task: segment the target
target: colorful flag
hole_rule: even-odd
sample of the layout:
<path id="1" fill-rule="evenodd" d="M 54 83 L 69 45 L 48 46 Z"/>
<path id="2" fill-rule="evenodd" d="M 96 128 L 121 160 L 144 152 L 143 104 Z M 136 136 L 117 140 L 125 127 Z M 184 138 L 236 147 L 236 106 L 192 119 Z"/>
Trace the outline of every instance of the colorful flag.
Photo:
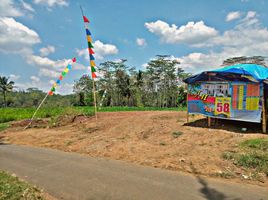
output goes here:
<path id="1" fill-rule="evenodd" d="M 59 77 L 53 85 L 52 87 L 48 93 L 48 95 L 52 96 L 56 90 L 57 84 L 58 86 L 61 82 L 64 76 L 66 76 L 66 75 L 72 67 L 71 68 L 71 64 L 68 64 L 63 71 Z M 72 61 L 72 63 L 75 63 L 76 62 L 76 58 L 73 58 Z"/>
<path id="2" fill-rule="evenodd" d="M 94 53 L 93 49 L 94 47 L 92 43 L 93 42 L 92 39 L 90 30 L 88 28 L 88 23 L 90 22 L 86 16 L 83 16 L 84 25 L 85 25 L 87 39 L 88 45 L 89 56 L 90 60 L 90 64 L 91 74 L 93 79 L 96 78 L 97 78 L 96 71 L 95 65 L 96 67 L 96 65 L 94 61 L 95 59 L 93 55 Z"/>

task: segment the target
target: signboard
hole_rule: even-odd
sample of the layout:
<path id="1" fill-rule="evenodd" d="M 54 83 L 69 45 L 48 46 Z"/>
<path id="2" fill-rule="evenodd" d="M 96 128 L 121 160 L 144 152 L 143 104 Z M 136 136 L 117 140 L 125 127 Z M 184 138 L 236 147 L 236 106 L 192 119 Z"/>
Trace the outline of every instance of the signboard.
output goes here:
<path id="1" fill-rule="evenodd" d="M 201 114 L 211 117 L 253 122 L 261 122 L 262 105 L 261 101 L 262 93 L 262 85 L 258 83 L 232 82 L 200 82 L 200 83 L 188 85 L 188 113 Z"/>

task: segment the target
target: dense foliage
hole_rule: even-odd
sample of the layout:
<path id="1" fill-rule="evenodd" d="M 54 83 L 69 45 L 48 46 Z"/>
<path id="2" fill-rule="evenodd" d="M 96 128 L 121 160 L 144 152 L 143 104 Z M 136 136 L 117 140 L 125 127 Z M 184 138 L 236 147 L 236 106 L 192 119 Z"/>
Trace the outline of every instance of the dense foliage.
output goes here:
<path id="1" fill-rule="evenodd" d="M 128 66 L 125 59 L 116 62 L 108 61 L 100 64 L 98 68 L 101 74 L 100 79 L 96 81 L 97 97 L 99 105 L 108 106 L 126 106 L 149 107 L 176 107 L 180 105 L 185 106 L 186 93 L 183 85 L 182 84 L 182 79 L 186 78 L 190 74 L 184 73 L 182 69 L 178 67 L 179 63 L 175 60 L 171 60 L 168 56 L 158 56 L 148 63 L 145 71 L 137 70 L 133 67 Z M 79 105 L 92 105 L 93 98 L 90 92 L 92 90 L 93 84 L 92 80 L 87 76 L 83 76 L 75 83 L 74 90 L 79 97 Z"/>

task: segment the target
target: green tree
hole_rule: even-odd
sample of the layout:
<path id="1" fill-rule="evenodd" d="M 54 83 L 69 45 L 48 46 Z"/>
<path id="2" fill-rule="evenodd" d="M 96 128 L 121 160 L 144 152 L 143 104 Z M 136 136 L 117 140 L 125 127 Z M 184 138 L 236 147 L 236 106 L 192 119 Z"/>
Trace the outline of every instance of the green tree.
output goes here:
<path id="1" fill-rule="evenodd" d="M 149 79 L 147 88 L 149 97 L 150 98 L 154 99 L 153 106 L 164 107 L 172 107 L 176 106 L 177 102 L 177 79 L 178 73 L 182 73 L 184 71 L 178 67 L 179 62 L 175 60 L 170 59 L 170 56 L 164 55 L 158 55 L 157 57 L 149 62 L 147 66 L 148 79 Z M 177 69 L 177 73 L 176 75 L 176 71 Z"/>
<path id="2" fill-rule="evenodd" d="M 130 88 L 131 84 L 130 75 L 130 71 L 129 73 L 130 68 L 126 64 L 127 60 L 123 59 L 117 62 L 109 61 L 100 64 L 99 69 L 99 70 L 103 75 L 98 82 L 98 89 L 103 92 L 102 93 L 106 90 L 107 93 L 106 102 L 107 103 L 103 105 L 112 106 L 121 106 L 130 105 L 131 101 L 131 92 Z"/>
<path id="3" fill-rule="evenodd" d="M 4 106 L 7 107 L 7 101 L 6 99 L 7 93 L 12 91 L 15 83 L 13 81 L 9 81 L 9 78 L 8 78 L 4 76 L 0 76 L 0 91 L 2 92 L 4 101 Z"/>
<path id="4" fill-rule="evenodd" d="M 74 88 L 73 88 L 75 93 L 76 93 L 78 98 L 78 102 L 77 105 L 82 106 L 89 105 L 93 105 L 93 96 L 92 92 L 93 88 L 93 81 L 88 75 L 84 75 L 77 81 L 75 81 Z"/>

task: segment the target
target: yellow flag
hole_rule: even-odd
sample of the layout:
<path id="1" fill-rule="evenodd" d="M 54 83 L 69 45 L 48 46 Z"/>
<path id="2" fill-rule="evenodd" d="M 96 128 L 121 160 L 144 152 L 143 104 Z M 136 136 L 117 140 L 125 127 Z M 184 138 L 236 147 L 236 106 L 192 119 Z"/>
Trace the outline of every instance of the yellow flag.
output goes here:
<path id="1" fill-rule="evenodd" d="M 87 36 L 87 41 L 91 43 L 92 43 L 92 38 L 89 36 Z"/>
<path id="2" fill-rule="evenodd" d="M 90 63 L 91 66 L 96 66 L 95 62 L 93 61 L 95 60 L 91 60 Z"/>

